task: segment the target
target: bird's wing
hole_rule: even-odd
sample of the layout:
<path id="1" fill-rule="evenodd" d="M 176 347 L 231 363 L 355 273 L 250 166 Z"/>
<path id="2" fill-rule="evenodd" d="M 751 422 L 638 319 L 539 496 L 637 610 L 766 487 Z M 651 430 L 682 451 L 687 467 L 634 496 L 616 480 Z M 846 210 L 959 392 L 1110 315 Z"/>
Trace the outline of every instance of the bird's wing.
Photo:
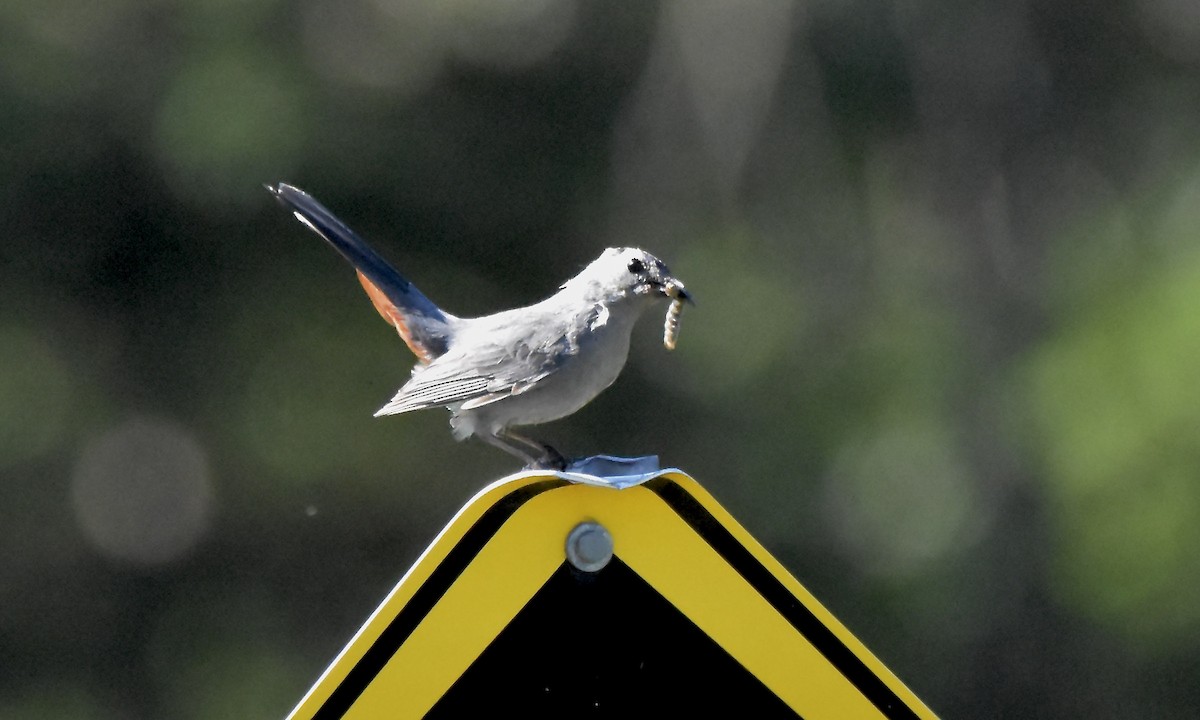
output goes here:
<path id="1" fill-rule="evenodd" d="M 480 407 L 529 390 L 558 370 L 564 360 L 573 350 L 573 337 L 565 333 L 547 332 L 543 343 L 525 338 L 503 326 L 493 332 L 474 336 L 471 341 L 462 342 L 427 366 L 415 368 L 412 378 L 401 388 L 390 402 L 376 412 L 376 416 L 397 414 L 414 410 L 460 404 L 465 409 Z"/>

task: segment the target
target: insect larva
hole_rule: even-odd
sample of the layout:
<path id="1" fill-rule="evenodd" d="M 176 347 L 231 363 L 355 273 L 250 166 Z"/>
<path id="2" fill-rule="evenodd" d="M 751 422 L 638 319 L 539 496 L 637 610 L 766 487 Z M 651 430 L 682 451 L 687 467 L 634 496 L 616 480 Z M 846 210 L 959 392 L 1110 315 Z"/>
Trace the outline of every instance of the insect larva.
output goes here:
<path id="1" fill-rule="evenodd" d="M 676 298 L 671 303 L 666 314 L 664 325 L 664 331 L 663 344 L 667 350 L 674 350 L 676 346 L 679 332 L 679 319 L 682 311 L 683 303 L 682 299 Z"/>

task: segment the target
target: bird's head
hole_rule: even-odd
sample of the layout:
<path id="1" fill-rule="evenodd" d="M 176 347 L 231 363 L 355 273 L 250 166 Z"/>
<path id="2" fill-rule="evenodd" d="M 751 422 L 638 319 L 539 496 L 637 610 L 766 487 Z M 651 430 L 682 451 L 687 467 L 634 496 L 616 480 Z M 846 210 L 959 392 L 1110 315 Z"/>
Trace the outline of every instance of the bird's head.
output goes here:
<path id="1" fill-rule="evenodd" d="M 681 281 L 674 277 L 664 263 L 646 251 L 636 248 L 608 248 L 566 285 L 580 283 L 592 292 L 597 292 L 607 299 L 634 298 L 654 298 L 661 297 L 693 303 L 692 297 Z"/>

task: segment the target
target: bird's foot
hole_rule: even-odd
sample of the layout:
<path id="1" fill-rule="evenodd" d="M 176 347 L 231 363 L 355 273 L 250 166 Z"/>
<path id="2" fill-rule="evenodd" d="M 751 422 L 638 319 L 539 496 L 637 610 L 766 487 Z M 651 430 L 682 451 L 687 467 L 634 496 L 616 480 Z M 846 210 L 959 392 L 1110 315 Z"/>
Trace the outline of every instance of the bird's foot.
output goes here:
<path id="1" fill-rule="evenodd" d="M 564 471 L 571 464 L 569 459 L 550 446 L 545 446 L 543 454 L 526 466 L 526 470 L 543 470 Z"/>

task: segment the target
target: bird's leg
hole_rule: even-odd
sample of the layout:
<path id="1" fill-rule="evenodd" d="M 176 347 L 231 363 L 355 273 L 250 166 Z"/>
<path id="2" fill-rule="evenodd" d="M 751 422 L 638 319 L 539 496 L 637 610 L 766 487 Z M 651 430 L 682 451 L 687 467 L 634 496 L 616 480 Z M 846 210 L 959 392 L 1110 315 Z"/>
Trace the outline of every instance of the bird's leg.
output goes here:
<path id="1" fill-rule="evenodd" d="M 540 451 L 541 455 L 531 463 L 530 469 L 542 469 L 565 470 L 569 463 L 566 457 L 551 446 L 505 429 L 499 432 L 505 439 L 520 443 L 530 448 Z"/>
<path id="2" fill-rule="evenodd" d="M 477 433 L 476 437 L 493 446 L 519 458 L 530 468 L 538 467 L 538 459 L 506 441 L 499 434 Z"/>

